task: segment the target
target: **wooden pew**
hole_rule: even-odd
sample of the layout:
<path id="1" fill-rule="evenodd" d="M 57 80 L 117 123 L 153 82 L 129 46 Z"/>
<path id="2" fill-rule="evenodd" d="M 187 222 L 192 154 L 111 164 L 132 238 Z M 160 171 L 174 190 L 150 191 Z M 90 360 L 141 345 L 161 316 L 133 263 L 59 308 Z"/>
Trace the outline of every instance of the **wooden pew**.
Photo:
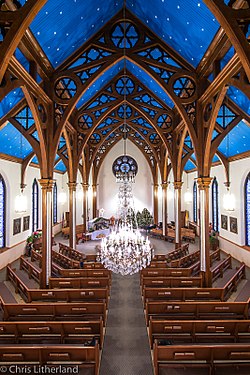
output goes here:
<path id="1" fill-rule="evenodd" d="M 172 320 L 154 320 L 150 317 L 149 324 L 149 336 L 151 348 L 153 347 L 153 342 L 156 340 L 170 340 L 173 345 L 180 343 L 190 342 L 191 343 L 209 343 L 214 342 L 218 343 L 221 342 L 225 343 L 232 342 L 236 342 L 240 343 L 249 342 L 250 336 L 249 327 L 250 329 L 250 320 Z"/>
<path id="2" fill-rule="evenodd" d="M 43 345 L 39 344 L 35 345 L 17 345 L 0 346 L 0 365 L 6 365 L 7 371 L 9 371 L 7 366 L 15 364 L 38 364 L 43 365 L 48 364 L 56 366 L 63 365 L 79 365 L 79 368 L 89 369 L 88 374 L 98 375 L 99 369 L 99 344 L 96 342 L 95 346 L 71 345 Z"/>
<path id="3" fill-rule="evenodd" d="M 32 249 L 31 256 L 31 262 L 38 262 L 40 269 L 42 266 L 42 255 L 40 253 L 33 250 Z"/>
<path id="4" fill-rule="evenodd" d="M 245 269 L 245 265 L 246 264 L 242 263 L 241 264 L 234 275 L 231 278 L 224 287 L 223 296 L 223 298 L 224 302 L 228 297 L 229 299 L 230 294 L 236 291 L 238 285 L 241 280 L 246 278 Z"/>
<path id="5" fill-rule="evenodd" d="M 191 275 L 191 270 L 186 268 L 181 269 L 173 268 L 159 268 L 155 269 L 145 268 L 141 270 L 140 274 L 141 284 L 144 277 L 190 277 Z"/>
<path id="6" fill-rule="evenodd" d="M 173 260 L 170 263 L 170 267 L 174 268 L 174 267 L 178 268 L 179 267 L 188 267 L 192 264 L 199 260 L 200 258 L 200 251 L 198 250 L 179 259 Z"/>
<path id="7" fill-rule="evenodd" d="M 224 259 L 224 260 L 211 270 L 212 276 L 212 280 L 214 281 L 218 278 L 220 277 L 221 278 L 223 277 L 223 273 L 228 269 L 231 269 L 232 267 L 232 259 L 230 255 L 228 257 Z"/>
<path id="8" fill-rule="evenodd" d="M 103 344 L 103 322 L 101 318 L 97 320 L 76 322 L 71 321 L 49 322 L 37 322 L 33 321 L 21 322 L 0 322 L 0 344 L 15 343 L 43 343 L 43 341 L 52 341 L 59 344 L 72 343 L 78 344 L 83 343 L 94 338 L 98 339 L 101 349 Z"/>
<path id="9" fill-rule="evenodd" d="M 152 277 L 143 277 L 142 280 L 142 292 L 144 287 L 168 287 L 172 288 L 185 287 L 202 287 L 202 277 L 158 277 L 154 276 Z"/>
<path id="10" fill-rule="evenodd" d="M 50 278 L 49 281 L 49 287 L 53 289 L 54 288 L 72 288 L 76 289 L 87 288 L 109 288 L 110 284 L 110 281 L 108 277 L 90 277 L 82 278 L 84 277 L 80 278 Z"/>
<path id="11" fill-rule="evenodd" d="M 39 283 L 39 285 L 41 284 L 41 280 L 42 276 L 41 269 L 39 269 L 31 263 L 24 258 L 24 256 L 21 256 L 20 259 L 20 270 L 25 270 L 28 274 L 30 279 L 32 278 Z"/>
<path id="12" fill-rule="evenodd" d="M 179 319 L 190 319 L 192 320 L 197 319 L 201 320 L 202 319 L 217 319 L 215 320 L 224 319 L 249 319 L 249 302 L 214 302 L 210 301 L 204 302 L 198 301 L 200 302 L 178 302 L 156 301 L 147 301 L 146 304 L 146 310 L 145 312 L 147 324 L 148 325 L 150 316 L 154 319 Z"/>
<path id="13" fill-rule="evenodd" d="M 171 267 L 189 267 L 196 262 L 198 262 L 200 258 L 200 252 L 199 250 L 195 252 L 194 252 L 179 259 L 171 261 L 170 266 Z M 210 253 L 210 267 L 215 261 L 220 260 L 220 251 L 219 249 Z"/>
<path id="14" fill-rule="evenodd" d="M 143 291 L 144 305 L 147 299 L 152 300 L 159 300 L 163 299 L 168 300 L 182 301 L 191 300 L 216 300 L 225 301 L 229 296 L 233 292 L 237 289 L 237 286 L 242 279 L 245 278 L 245 265 L 243 262 L 231 278 L 227 283 L 224 288 L 168 288 L 143 287 Z"/>
<path id="15" fill-rule="evenodd" d="M 86 255 L 64 244 L 60 243 L 59 244 L 59 253 L 60 253 L 70 258 L 80 262 L 84 262 L 86 258 Z"/>
<path id="16" fill-rule="evenodd" d="M 230 366 L 241 367 L 245 367 L 250 365 L 249 352 L 250 354 L 250 344 L 225 344 L 221 345 L 217 344 L 204 344 L 196 345 L 198 344 L 188 345 L 171 345 L 161 346 L 155 340 L 153 354 L 155 375 L 159 375 L 164 367 L 169 369 L 178 367 L 184 369 L 190 368 L 194 369 L 197 365 L 200 368 L 206 368 L 209 370 L 207 374 L 212 374 L 212 372 L 217 366 L 224 369 Z M 180 373 L 184 375 L 184 372 Z M 216 373 L 219 375 L 220 372 Z"/>
<path id="17" fill-rule="evenodd" d="M 73 321 L 78 320 L 99 320 L 101 316 L 104 326 L 106 322 L 106 303 L 102 302 L 93 302 L 93 301 L 77 303 L 37 303 L 15 304 L 6 304 L 1 301 L 1 306 L 3 313 L 3 320 L 6 321 L 12 320 L 10 321 L 27 321 L 25 320 L 34 321 L 39 321 L 58 320 L 62 321 L 67 320 Z"/>
<path id="18" fill-rule="evenodd" d="M 82 262 L 77 261 L 65 256 L 66 255 L 60 254 L 60 253 L 53 250 L 52 251 L 52 258 L 53 262 L 57 263 L 58 264 L 64 268 L 68 268 L 72 269 L 76 268 L 76 269 L 81 267 L 80 263 Z"/>
<path id="19" fill-rule="evenodd" d="M 87 301 L 99 300 L 108 303 L 108 288 L 77 289 L 29 289 L 20 278 L 16 275 L 15 270 L 10 268 L 10 266 L 7 266 L 7 279 L 11 280 L 15 287 L 15 292 L 18 293 L 18 291 L 27 302 L 38 301 L 64 301 L 68 302 L 75 301 Z"/>
<path id="20" fill-rule="evenodd" d="M 110 280 L 111 282 L 111 271 L 110 271 L 106 269 L 87 269 L 89 268 L 83 269 L 73 270 L 68 269 L 64 269 L 60 268 L 59 270 L 58 268 L 59 275 L 62 277 L 68 277 L 72 278 L 77 277 L 75 278 L 82 277 L 108 277 Z"/>
<path id="21" fill-rule="evenodd" d="M 76 235 L 78 234 L 82 234 L 84 231 L 84 226 L 83 224 L 80 224 L 76 225 Z M 69 236 L 69 227 L 65 227 L 63 228 L 62 229 L 62 233 L 64 237 Z"/>
<path id="22" fill-rule="evenodd" d="M 181 236 L 182 240 L 186 240 L 194 243 L 195 241 L 195 237 L 196 237 L 195 233 L 193 229 L 186 228 L 182 227 L 184 228 L 181 228 Z"/>
<path id="23" fill-rule="evenodd" d="M 189 254 L 189 244 L 185 244 L 180 247 L 166 254 L 159 254 L 154 256 L 153 261 L 157 261 L 155 262 L 161 261 L 165 261 L 170 262 L 170 261 L 184 256 Z"/>
<path id="24" fill-rule="evenodd" d="M 223 288 L 164 288 L 160 288 L 144 287 L 143 292 L 144 304 L 147 300 L 151 301 L 154 300 L 177 301 L 193 301 L 223 301 Z"/>

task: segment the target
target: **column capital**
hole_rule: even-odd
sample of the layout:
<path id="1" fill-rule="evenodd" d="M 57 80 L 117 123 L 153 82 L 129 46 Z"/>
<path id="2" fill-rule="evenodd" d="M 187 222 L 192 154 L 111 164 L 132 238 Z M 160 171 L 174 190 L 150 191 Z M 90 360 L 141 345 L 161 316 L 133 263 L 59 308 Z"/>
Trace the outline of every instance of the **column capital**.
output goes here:
<path id="1" fill-rule="evenodd" d="M 183 182 L 181 181 L 175 181 L 173 182 L 174 186 L 174 189 L 181 189 L 183 184 Z"/>
<path id="2" fill-rule="evenodd" d="M 202 190 L 209 189 L 212 179 L 211 177 L 200 177 L 197 179 L 197 183 L 200 190 Z"/>
<path id="3" fill-rule="evenodd" d="M 83 189 L 88 190 L 89 186 L 89 184 L 87 183 L 81 183 L 81 184 L 83 188 Z"/>
<path id="4" fill-rule="evenodd" d="M 167 189 L 169 185 L 169 182 L 162 182 L 161 186 L 162 188 L 163 189 Z"/>
<path id="5" fill-rule="evenodd" d="M 54 187 L 55 181 L 54 179 L 42 178 L 43 179 L 39 179 L 38 181 L 41 186 L 41 188 L 49 191 L 52 191 L 53 187 Z"/>
<path id="6" fill-rule="evenodd" d="M 69 190 L 76 191 L 77 182 L 76 184 L 76 182 L 68 182 L 67 184 L 69 188 Z"/>

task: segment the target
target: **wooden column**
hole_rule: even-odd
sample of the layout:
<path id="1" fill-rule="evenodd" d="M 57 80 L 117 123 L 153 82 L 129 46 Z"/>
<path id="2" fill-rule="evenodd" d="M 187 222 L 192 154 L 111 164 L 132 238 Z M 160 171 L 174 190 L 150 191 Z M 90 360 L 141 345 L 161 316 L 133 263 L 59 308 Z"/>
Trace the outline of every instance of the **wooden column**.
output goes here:
<path id="1" fill-rule="evenodd" d="M 87 232 L 87 228 L 88 212 L 88 191 L 89 185 L 86 183 L 82 183 L 83 193 L 83 224 L 84 232 Z"/>
<path id="2" fill-rule="evenodd" d="M 174 202 L 175 220 L 175 247 L 177 248 L 181 246 L 181 190 L 183 183 L 182 181 L 175 181 L 174 184 L 174 190 L 175 188 L 174 195 Z"/>
<path id="3" fill-rule="evenodd" d="M 40 179 L 39 182 L 41 186 L 42 194 L 42 275 L 40 287 L 44 288 L 48 287 L 49 283 L 49 279 L 51 276 L 51 265 L 52 259 L 51 261 L 52 238 L 52 191 L 54 184 L 54 179 Z"/>
<path id="4" fill-rule="evenodd" d="M 69 191 L 69 246 L 75 249 L 76 247 L 76 187 L 77 183 L 75 182 L 70 182 L 68 183 Z"/>
<path id="5" fill-rule="evenodd" d="M 93 214 L 93 218 L 97 217 L 97 186 L 98 185 L 94 184 L 92 186 L 92 206 Z"/>
<path id="6" fill-rule="evenodd" d="M 167 182 L 163 182 L 161 186 L 162 186 L 162 221 L 163 235 L 166 236 L 167 234 L 167 227 L 168 217 L 167 200 L 167 191 L 169 183 Z"/>
<path id="7" fill-rule="evenodd" d="M 157 224 L 158 224 L 158 184 L 154 184 L 154 194 L 153 192 L 154 196 L 154 223 Z"/>
<path id="8" fill-rule="evenodd" d="M 210 267 L 210 259 L 209 255 L 210 251 L 209 234 L 209 189 L 212 178 L 208 177 L 201 177 L 197 179 L 199 189 L 200 205 L 200 269 L 203 279 L 203 287 L 212 287 L 212 281 Z"/>

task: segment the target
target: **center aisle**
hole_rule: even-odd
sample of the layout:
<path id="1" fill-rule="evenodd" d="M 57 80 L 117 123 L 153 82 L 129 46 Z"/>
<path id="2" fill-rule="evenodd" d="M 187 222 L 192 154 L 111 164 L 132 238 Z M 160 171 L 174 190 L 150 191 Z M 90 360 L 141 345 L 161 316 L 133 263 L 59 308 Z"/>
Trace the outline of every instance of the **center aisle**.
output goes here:
<path id="1" fill-rule="evenodd" d="M 112 284 L 107 323 L 104 344 L 101 361 L 100 371 L 100 375 L 153 375 L 153 370 L 149 345 L 140 290 L 139 274 L 128 276 L 117 275 L 112 273 Z"/>

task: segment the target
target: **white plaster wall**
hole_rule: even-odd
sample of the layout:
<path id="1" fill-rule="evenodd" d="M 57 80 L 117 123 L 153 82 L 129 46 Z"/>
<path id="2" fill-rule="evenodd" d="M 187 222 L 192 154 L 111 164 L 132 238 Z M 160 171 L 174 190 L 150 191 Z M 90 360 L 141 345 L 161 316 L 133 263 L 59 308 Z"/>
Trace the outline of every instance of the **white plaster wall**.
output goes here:
<path id="1" fill-rule="evenodd" d="M 103 208 L 105 209 L 104 216 L 107 217 L 116 216 L 117 210 L 117 203 L 118 185 L 112 172 L 112 164 L 117 157 L 123 154 L 123 141 L 120 141 L 112 148 L 106 157 L 100 169 L 98 180 L 97 209 Z M 127 140 L 127 154 L 133 157 L 138 162 L 138 172 L 133 187 L 134 203 L 135 209 L 141 211 L 145 206 L 153 215 L 153 181 L 151 171 L 146 159 L 138 148 L 131 142 Z"/>
<path id="2" fill-rule="evenodd" d="M 25 179 L 26 187 L 23 191 L 27 198 L 27 212 L 20 214 L 15 212 L 15 198 L 20 192 L 20 182 L 21 168 L 20 164 L 0 159 L 0 172 L 4 178 L 7 190 L 6 213 L 6 247 L 11 247 L 21 243 L 25 244 L 26 239 L 30 234 L 32 230 L 31 220 L 32 210 L 32 185 L 35 178 L 40 180 L 40 168 L 28 167 Z M 21 218 L 21 233 L 13 235 L 13 220 L 17 218 Z M 55 172 L 54 177 L 57 183 L 58 194 L 59 196 L 61 189 L 62 175 Z M 30 229 L 26 231 L 23 231 L 23 216 L 30 216 Z M 41 201 L 41 190 L 39 185 L 39 211 L 40 215 L 39 220 L 39 227 L 41 227 L 41 216 L 42 212 Z M 62 214 L 64 207 L 58 203 L 58 222 L 61 223 Z M 60 224 L 53 227 L 53 233 L 56 233 L 61 230 Z"/>
<path id="3" fill-rule="evenodd" d="M 226 188 L 224 184 L 226 180 L 224 167 L 221 165 L 212 168 L 210 176 L 216 178 L 218 182 L 219 196 L 219 220 L 220 236 L 226 240 L 220 242 L 225 246 L 232 250 L 232 243 L 231 245 L 226 241 L 230 241 L 237 246 L 245 246 L 245 226 L 244 193 L 244 188 L 245 180 L 250 170 L 250 158 L 246 158 L 240 160 L 234 161 L 230 163 L 230 177 L 231 185 L 230 189 L 235 197 L 235 210 L 231 212 L 226 211 L 223 207 L 223 197 L 226 192 Z M 187 209 L 190 210 L 190 219 L 193 220 L 193 205 L 188 205 L 184 203 L 184 194 L 186 190 L 186 178 L 184 175 L 184 182 L 182 195 L 183 209 Z M 230 232 L 230 224 L 229 217 L 237 218 L 238 228 L 238 232 L 237 234 Z M 221 229 L 221 214 L 228 216 L 228 230 Z M 194 178 L 197 178 L 197 172 L 189 173 L 189 185 L 192 189 Z M 212 216 L 212 190 L 210 187 L 210 221 Z M 227 252 L 227 248 L 222 249 Z"/>

